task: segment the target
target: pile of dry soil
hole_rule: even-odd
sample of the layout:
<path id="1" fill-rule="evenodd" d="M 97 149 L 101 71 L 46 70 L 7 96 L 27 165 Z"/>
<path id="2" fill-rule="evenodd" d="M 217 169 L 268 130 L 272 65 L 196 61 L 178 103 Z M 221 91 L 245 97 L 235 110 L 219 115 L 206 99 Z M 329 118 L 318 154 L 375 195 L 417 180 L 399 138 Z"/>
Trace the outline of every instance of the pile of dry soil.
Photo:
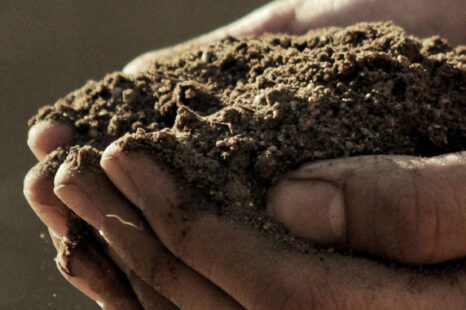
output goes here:
<path id="1" fill-rule="evenodd" d="M 100 152 L 111 142 L 123 136 L 122 143 L 126 149 L 144 149 L 150 151 L 155 160 L 175 174 L 180 182 L 189 185 L 199 196 L 212 202 L 217 212 L 252 223 L 255 229 L 277 233 L 281 228 L 269 221 L 265 215 L 267 189 L 277 182 L 278 177 L 306 162 L 343 157 L 373 154 L 397 154 L 429 156 L 466 149 L 466 47 L 451 48 L 442 38 L 434 37 L 422 40 L 405 34 L 403 30 L 389 23 L 363 23 L 345 28 L 330 28 L 315 30 L 301 36 L 267 34 L 257 38 L 238 39 L 230 37 L 212 45 L 169 59 L 161 59 L 145 73 L 138 76 L 126 76 L 121 73 L 108 74 L 101 82 L 89 81 L 80 89 L 57 101 L 54 105 L 44 107 L 30 120 L 29 125 L 45 119 L 54 119 L 71 125 L 76 129 L 75 146 L 71 152 L 78 164 L 84 167 L 86 162 L 96 162 Z M 68 151 L 62 150 L 49 156 L 49 173 L 53 173 Z"/>

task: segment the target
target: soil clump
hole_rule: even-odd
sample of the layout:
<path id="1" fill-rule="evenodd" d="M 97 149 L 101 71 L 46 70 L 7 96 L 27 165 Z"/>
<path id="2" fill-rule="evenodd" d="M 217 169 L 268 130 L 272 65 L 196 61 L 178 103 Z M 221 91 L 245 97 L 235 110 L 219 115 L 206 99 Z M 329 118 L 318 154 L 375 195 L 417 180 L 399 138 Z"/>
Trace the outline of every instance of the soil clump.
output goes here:
<path id="1" fill-rule="evenodd" d="M 250 224 L 259 231 L 270 233 L 280 240 L 293 244 L 302 251 L 308 251 L 308 247 L 286 233 L 285 229 L 269 220 L 265 214 L 267 191 L 281 176 L 307 162 L 358 155 L 389 154 L 429 156 L 466 150 L 466 46 L 451 48 L 446 41 L 438 37 L 423 39 L 409 36 L 400 28 L 390 23 L 362 23 L 346 28 L 329 28 L 314 30 L 302 36 L 267 34 L 257 38 L 236 39 L 232 37 L 173 58 L 161 59 L 151 68 L 137 76 L 127 76 L 120 72 L 109 74 L 101 82 L 89 81 L 80 89 L 59 100 L 53 105 L 44 107 L 30 120 L 29 126 L 41 120 L 51 119 L 70 124 L 76 131 L 72 155 L 86 160 L 76 161 L 84 170 L 85 162 L 95 163 L 100 151 L 118 138 L 126 150 L 149 150 L 156 161 L 175 175 L 204 200 L 210 201 L 218 213 Z M 53 175 L 57 162 L 63 161 L 65 151 L 61 150 L 50 162 L 48 174 Z"/>

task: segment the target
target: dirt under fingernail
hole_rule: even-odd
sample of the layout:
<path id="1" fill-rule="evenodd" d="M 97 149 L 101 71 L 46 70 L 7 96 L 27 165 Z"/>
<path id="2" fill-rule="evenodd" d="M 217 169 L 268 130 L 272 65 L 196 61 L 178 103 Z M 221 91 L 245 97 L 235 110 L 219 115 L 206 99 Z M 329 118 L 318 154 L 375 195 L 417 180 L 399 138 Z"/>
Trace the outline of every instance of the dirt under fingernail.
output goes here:
<path id="1" fill-rule="evenodd" d="M 362 23 L 345 28 L 329 28 L 314 30 L 302 36 L 268 34 L 255 38 L 238 39 L 231 37 L 172 58 L 159 59 L 148 71 L 137 76 L 127 76 L 120 72 L 109 74 L 101 81 L 89 81 L 80 89 L 59 100 L 54 105 L 43 107 L 28 125 L 47 118 L 71 124 L 76 131 L 72 156 L 78 166 L 84 167 L 86 163 L 94 163 L 108 144 L 124 136 L 120 142 L 125 150 L 146 150 L 160 164 L 200 197 L 211 202 L 218 214 L 228 216 L 295 248 L 306 253 L 312 249 L 308 244 L 289 235 L 284 228 L 266 216 L 267 191 L 284 174 L 307 162 L 360 155 L 385 154 L 432 156 L 466 149 L 466 46 L 452 47 L 440 37 L 421 39 L 406 35 L 402 29 L 390 23 Z"/>

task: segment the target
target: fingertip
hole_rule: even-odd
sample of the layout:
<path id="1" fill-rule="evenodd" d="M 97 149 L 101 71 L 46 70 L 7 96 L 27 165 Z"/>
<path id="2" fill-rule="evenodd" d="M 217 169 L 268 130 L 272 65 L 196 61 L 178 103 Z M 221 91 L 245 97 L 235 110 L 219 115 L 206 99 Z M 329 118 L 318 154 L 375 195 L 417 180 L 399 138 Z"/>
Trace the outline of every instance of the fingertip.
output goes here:
<path id="1" fill-rule="evenodd" d="M 100 165 L 111 181 L 116 185 L 120 185 L 124 188 L 136 194 L 137 190 L 132 180 L 131 176 L 134 172 L 133 169 L 143 165 L 150 169 L 150 167 L 146 161 L 146 156 L 139 154 L 141 152 L 125 152 L 119 143 L 111 143 L 104 151 L 101 157 Z"/>
<path id="2" fill-rule="evenodd" d="M 31 199 L 34 197 L 34 193 L 37 192 L 33 189 L 37 186 L 36 184 L 38 181 L 39 174 L 38 173 L 38 165 L 32 167 L 27 173 L 23 181 L 23 193 L 26 198 L 27 199 Z"/>
<path id="3" fill-rule="evenodd" d="M 74 138 L 74 129 L 70 125 L 54 121 L 48 120 L 46 121 L 41 121 L 37 123 L 29 129 L 27 143 L 32 152 L 36 157 L 39 160 L 43 159 L 48 153 L 61 146 L 65 146 L 71 144 Z"/>
<path id="4" fill-rule="evenodd" d="M 114 142 L 115 143 L 112 143 L 108 146 L 106 148 L 102 154 L 100 163 L 103 168 L 107 163 L 117 159 L 123 152 L 122 148 L 119 144 Z"/>
<path id="5" fill-rule="evenodd" d="M 68 231 L 67 220 L 69 213 L 68 209 L 55 195 L 53 191 L 53 185 L 52 181 L 44 176 L 40 171 L 40 167 L 37 165 L 28 172 L 24 180 L 23 192 L 26 199 L 33 210 L 43 223 L 58 236 L 65 236 Z"/>
<path id="6" fill-rule="evenodd" d="M 140 204 L 143 199 L 140 194 L 137 185 L 133 181 L 130 175 L 130 171 L 131 161 L 127 157 L 129 156 L 124 153 L 121 147 L 117 143 L 112 143 L 106 148 L 101 157 L 100 165 L 107 176 L 114 185 L 121 190 L 123 194 L 131 194 L 127 198 L 137 205 Z"/>
<path id="7" fill-rule="evenodd" d="M 143 54 L 139 56 L 131 61 L 123 68 L 122 72 L 129 75 L 136 75 L 146 71 L 150 70 L 151 66 L 155 61 L 157 57 L 157 51 L 152 51 Z"/>
<path id="8" fill-rule="evenodd" d="M 64 186 L 68 185 L 74 182 L 73 181 L 74 176 L 79 172 L 73 167 L 72 163 L 68 162 L 65 161 L 65 162 L 61 164 L 56 173 L 53 181 L 54 187 L 54 191 L 63 186 Z"/>
<path id="9" fill-rule="evenodd" d="M 166 171 L 162 165 L 161 165 L 150 156 L 142 151 L 122 151 L 121 147 L 116 145 L 108 147 L 102 156 L 101 165 L 106 174 L 115 186 L 131 201 L 142 209 L 146 205 L 148 200 L 162 197 L 175 206 L 180 204 L 179 189 L 172 174 Z"/>
<path id="10" fill-rule="evenodd" d="M 345 237 L 345 227 L 344 204 L 343 194 L 338 187 L 330 183 L 318 180 L 284 180 L 273 189 L 269 197 L 268 208 L 268 212 L 273 218 L 282 223 L 295 235 L 323 245 L 329 245 L 343 242 Z"/>

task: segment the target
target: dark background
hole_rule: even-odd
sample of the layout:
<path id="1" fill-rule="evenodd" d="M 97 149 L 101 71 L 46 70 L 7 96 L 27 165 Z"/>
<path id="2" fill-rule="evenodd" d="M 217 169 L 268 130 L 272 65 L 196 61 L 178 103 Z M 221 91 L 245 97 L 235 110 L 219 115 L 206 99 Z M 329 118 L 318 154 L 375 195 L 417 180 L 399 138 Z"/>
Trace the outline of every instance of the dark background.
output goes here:
<path id="1" fill-rule="evenodd" d="M 0 105 L 1 146 L 0 189 L 0 309 L 98 309 L 96 305 L 71 287 L 59 274 L 54 264 L 55 251 L 50 242 L 45 228 L 35 216 L 22 195 L 22 179 L 26 172 L 36 161 L 26 147 L 27 120 L 41 106 L 53 103 L 56 99 L 81 86 L 88 79 L 101 79 L 106 73 L 120 69 L 133 58 L 146 51 L 179 42 L 214 29 L 238 18 L 268 1 L 262 0 L 155 0 L 148 1 L 130 0 L 110 1 L 88 0 L 72 1 L 2 0 L 0 7 Z"/>

